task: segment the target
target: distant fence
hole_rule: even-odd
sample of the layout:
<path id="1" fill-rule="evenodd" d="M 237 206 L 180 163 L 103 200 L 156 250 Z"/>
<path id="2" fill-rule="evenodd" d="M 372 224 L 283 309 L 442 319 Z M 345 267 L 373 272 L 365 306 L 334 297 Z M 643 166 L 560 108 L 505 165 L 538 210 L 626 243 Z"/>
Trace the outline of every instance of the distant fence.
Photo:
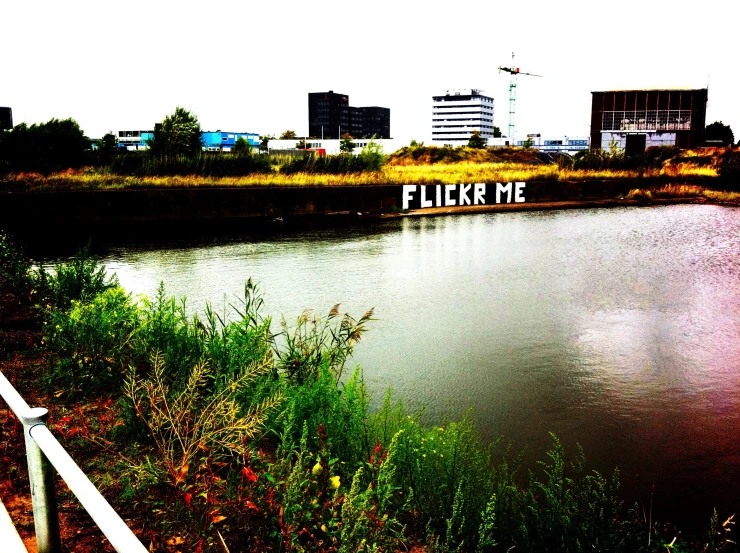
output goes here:
<path id="1" fill-rule="evenodd" d="M 56 470 L 118 553 L 146 553 L 147 550 L 63 448 L 47 427 L 48 410 L 40 407 L 31 408 L 0 371 L 0 395 L 23 425 L 29 478 L 33 507 L 33 513 L 38 553 L 61 553 L 62 549 L 52 467 Z M 0 510 L 0 535 L 10 535 L 14 538 L 2 544 L 3 552 L 7 546 L 13 553 L 24 550 L 18 548 L 17 533 L 4 530 L 8 525 L 9 518 L 3 506 Z"/>

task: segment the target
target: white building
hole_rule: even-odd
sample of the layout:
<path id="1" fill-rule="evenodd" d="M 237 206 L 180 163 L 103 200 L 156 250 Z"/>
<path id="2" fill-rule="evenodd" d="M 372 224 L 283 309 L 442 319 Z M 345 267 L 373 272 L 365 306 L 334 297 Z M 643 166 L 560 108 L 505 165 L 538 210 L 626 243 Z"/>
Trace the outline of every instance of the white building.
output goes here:
<path id="1" fill-rule="evenodd" d="M 512 142 L 507 138 L 488 138 L 488 146 L 507 146 L 511 145 L 521 147 L 528 143 L 531 148 L 539 151 L 552 152 L 564 152 L 572 154 L 589 148 L 589 136 L 583 136 L 572 137 L 566 136 L 549 136 L 543 137 L 539 134 L 532 134 L 525 136 L 517 136 Z"/>
<path id="2" fill-rule="evenodd" d="M 320 151 L 323 154 L 333 155 L 341 153 L 340 148 L 340 139 L 324 139 L 304 138 L 300 137 L 293 139 L 276 139 L 268 141 L 268 152 L 275 150 L 291 150 L 298 149 L 299 145 L 302 147 L 305 139 L 305 149 Z M 395 139 L 353 139 L 352 141 L 355 146 L 353 153 L 358 154 L 371 140 L 375 143 L 381 145 L 385 154 L 393 152 L 401 146 L 398 143 Z"/>
<path id="3" fill-rule="evenodd" d="M 492 97 L 483 95 L 480 89 L 464 89 L 460 90 L 447 90 L 442 94 L 433 96 L 432 117 L 432 144 L 456 146 L 466 145 L 474 131 L 479 131 L 481 136 L 486 139 L 493 137 L 494 101 Z"/>

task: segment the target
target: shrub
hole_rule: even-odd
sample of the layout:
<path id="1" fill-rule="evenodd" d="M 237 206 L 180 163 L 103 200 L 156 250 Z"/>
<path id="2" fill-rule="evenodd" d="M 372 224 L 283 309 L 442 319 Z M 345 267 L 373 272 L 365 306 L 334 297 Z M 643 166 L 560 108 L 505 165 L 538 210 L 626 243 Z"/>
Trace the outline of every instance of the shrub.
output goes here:
<path id="1" fill-rule="evenodd" d="M 145 423 L 158 449 L 158 459 L 176 486 L 183 481 L 190 465 L 200 458 L 206 457 L 213 460 L 227 459 L 237 455 L 245 455 L 249 444 L 266 420 L 268 411 L 277 405 L 281 398 L 277 395 L 257 405 L 245 406 L 235 401 L 240 391 L 269 369 L 269 365 L 265 361 L 247 366 L 237 375 L 227 381 L 220 390 L 213 392 L 208 391 L 207 381 L 212 375 L 212 370 L 206 362 L 201 362 L 192 367 L 186 385 L 179 390 L 172 387 L 165 364 L 161 356 L 155 354 L 152 360 L 152 371 L 148 377 L 140 376 L 134 367 L 129 370 L 125 386 L 125 392 L 137 415 Z"/>
<path id="2" fill-rule="evenodd" d="M 39 293 L 52 309 L 65 310 L 70 306 L 73 300 L 88 301 L 104 291 L 118 286 L 118 281 L 116 276 L 107 277 L 104 266 L 100 265 L 89 253 L 89 246 L 78 251 L 76 255 L 71 261 L 64 263 L 57 263 L 53 272 L 49 273 L 42 266 L 34 274 L 35 281 L 34 285 L 38 288 Z"/>
<path id="3" fill-rule="evenodd" d="M 79 168 L 91 159 L 91 142 L 84 135 L 77 122 L 72 119 L 60 120 L 54 118 L 45 123 L 28 126 L 24 123 L 15 126 L 11 131 L 0 133 L 0 160 L 6 161 L 6 170 L 18 172 L 34 172 L 46 174 L 68 168 Z"/>
<path id="4" fill-rule="evenodd" d="M 118 394 L 122 383 L 125 368 L 132 359 L 133 344 L 139 327 L 138 308 L 121 287 L 107 289 L 88 301 L 72 300 L 69 310 L 52 310 L 44 326 L 45 339 L 57 357 L 44 381 L 54 389 L 65 388 L 73 395 L 82 392 L 105 391 Z"/>
<path id="5" fill-rule="evenodd" d="M 23 253 L 4 232 L 0 231 L 0 279 L 8 285 L 17 293 L 25 294 L 30 292 L 33 282 L 30 263 Z"/>
<path id="6" fill-rule="evenodd" d="M 346 313 L 340 317 L 339 312 L 339 304 L 335 304 L 325 319 L 317 318 L 312 311 L 304 311 L 298 319 L 295 329 L 289 329 L 285 320 L 281 321 L 281 331 L 278 335 L 281 344 L 275 349 L 278 360 L 278 367 L 292 382 L 300 384 L 318 377 L 320 368 L 324 365 L 334 373 L 335 381 L 340 381 L 347 358 L 352 354 L 355 343 L 359 341 L 366 330 L 367 323 L 372 320 L 373 308 L 366 312 L 360 319 L 356 320 Z"/>
<path id="7" fill-rule="evenodd" d="M 300 439 L 299 431 L 305 423 L 314 433 L 321 425 L 329 437 L 324 446 L 330 453 L 341 461 L 340 470 L 344 476 L 351 477 L 358 465 L 367 459 L 371 447 L 365 424 L 367 418 L 368 398 L 359 368 L 344 386 L 338 385 L 334 374 L 325 361 L 315 377 L 300 383 L 289 383 L 285 386 L 286 402 L 285 409 L 275 422 L 275 430 L 281 437 L 284 448 L 288 449 Z M 318 443 L 310 442 L 309 447 L 317 447 Z"/>
<path id="8" fill-rule="evenodd" d="M 718 174 L 724 187 L 729 190 L 740 190 L 740 150 L 734 150 L 730 148 L 722 155 L 718 169 Z"/>

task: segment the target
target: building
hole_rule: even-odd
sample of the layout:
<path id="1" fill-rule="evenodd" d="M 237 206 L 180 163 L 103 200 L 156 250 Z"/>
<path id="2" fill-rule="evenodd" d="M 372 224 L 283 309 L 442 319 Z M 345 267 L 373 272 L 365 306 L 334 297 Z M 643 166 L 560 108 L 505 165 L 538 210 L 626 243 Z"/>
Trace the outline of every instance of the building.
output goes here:
<path id="1" fill-rule="evenodd" d="M 148 143 L 153 137 L 153 130 L 145 131 L 138 130 L 136 131 L 119 131 L 117 141 L 119 150 L 125 150 L 132 151 L 149 149 Z"/>
<path id="2" fill-rule="evenodd" d="M 300 137 L 293 139 L 273 139 L 268 142 L 268 152 L 273 153 L 298 153 L 303 150 L 309 150 L 321 155 L 327 154 L 332 155 L 340 153 L 341 140 L 336 138 L 332 139 L 318 139 L 310 137 Z M 352 142 L 355 146 L 353 153 L 358 155 L 364 147 L 371 141 L 382 146 L 384 153 L 390 153 L 395 151 L 402 146 L 393 139 L 385 139 L 353 138 Z"/>
<path id="3" fill-rule="evenodd" d="M 203 142 L 202 151 L 219 151 L 228 152 L 232 149 L 239 138 L 244 138 L 252 148 L 259 148 L 260 139 L 258 133 L 245 133 L 223 132 L 219 130 L 214 132 L 202 132 L 201 137 Z M 122 150 L 134 151 L 148 149 L 148 143 L 153 137 L 153 131 L 118 131 L 118 148 Z"/>
<path id="4" fill-rule="evenodd" d="M 0 107 L 0 131 L 5 130 L 9 130 L 13 128 L 12 109 L 9 107 Z"/>
<path id="5" fill-rule="evenodd" d="M 343 134 L 347 133 L 356 138 L 369 138 L 373 137 L 385 139 L 390 139 L 390 109 L 376 106 L 362 107 L 353 107 L 349 105 L 349 99 L 347 95 L 335 93 L 331 91 L 325 92 L 308 93 L 309 136 L 322 139 L 338 139 Z"/>
<path id="6" fill-rule="evenodd" d="M 481 89 L 464 89 L 462 90 L 447 90 L 442 94 L 433 97 L 432 116 L 432 143 L 456 146 L 467 144 L 474 131 L 478 131 L 483 138 L 493 138 L 494 98 L 483 95 Z"/>
<path id="7" fill-rule="evenodd" d="M 592 92 L 591 135 L 591 149 L 605 149 L 614 144 L 629 153 L 643 152 L 647 147 L 668 145 L 686 149 L 702 146 L 706 115 L 707 89 L 651 89 L 647 90 L 621 90 Z"/>
<path id="8" fill-rule="evenodd" d="M 219 130 L 214 132 L 202 132 L 201 136 L 203 141 L 203 151 L 217 151 L 230 152 L 236 144 L 236 141 L 242 138 L 247 142 L 249 146 L 255 149 L 259 148 L 260 141 L 258 133 L 245 133 L 223 132 Z"/>

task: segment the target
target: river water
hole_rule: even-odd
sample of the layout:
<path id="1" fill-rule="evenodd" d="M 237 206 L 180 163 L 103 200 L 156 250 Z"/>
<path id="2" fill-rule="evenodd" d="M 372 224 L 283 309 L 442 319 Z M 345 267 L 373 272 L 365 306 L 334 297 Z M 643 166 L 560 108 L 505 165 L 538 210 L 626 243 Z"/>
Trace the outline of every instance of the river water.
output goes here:
<path id="1" fill-rule="evenodd" d="M 206 301 L 220 311 L 241 296 L 247 277 L 259 283 L 276 328 L 281 314 L 291 323 L 306 308 L 325 315 L 335 303 L 357 318 L 373 307 L 377 318 L 357 347 L 353 361 L 360 364 L 376 405 L 389 387 L 411 410 L 424 406 L 424 420 L 436 423 L 463 416 L 469 407 L 486 441 L 501 435 L 518 451 L 526 447 L 525 463 L 528 467 L 548 449 L 553 431 L 571 454 L 579 442 L 584 448 L 589 466 L 608 474 L 618 465 L 626 499 L 650 506 L 652 494 L 654 519 L 704 525 L 715 505 L 725 517 L 738 509 L 740 495 L 740 210 L 715 206 L 675 206 L 469 215 L 397 219 L 342 229 L 282 232 L 199 243 L 138 244 L 111 248 L 103 262 L 130 292 L 152 295 L 162 280 L 169 294 L 187 297 L 190 310 L 202 311 Z"/>

